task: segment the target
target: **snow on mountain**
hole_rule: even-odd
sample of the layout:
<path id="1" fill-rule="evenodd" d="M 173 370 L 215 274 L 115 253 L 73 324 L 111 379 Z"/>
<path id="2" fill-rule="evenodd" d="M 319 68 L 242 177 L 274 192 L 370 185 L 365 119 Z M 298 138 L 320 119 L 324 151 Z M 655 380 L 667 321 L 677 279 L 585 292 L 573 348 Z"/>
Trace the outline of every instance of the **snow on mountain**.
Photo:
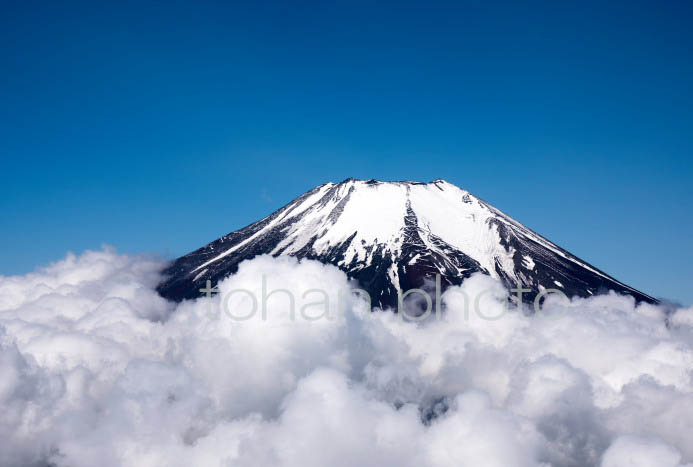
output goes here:
<path id="1" fill-rule="evenodd" d="M 329 183 L 314 188 L 264 219 L 229 234 L 173 262 L 164 273 L 169 277 L 157 288 L 163 296 L 177 300 L 199 296 L 207 280 L 215 282 L 236 271 L 240 262 L 260 254 L 285 255 L 313 259 L 338 266 L 370 293 L 374 304 L 396 306 L 398 292 L 420 287 L 440 273 L 442 285 L 458 284 L 475 272 L 482 272 L 500 280 L 509 288 L 521 286 L 533 290 L 524 297 L 531 301 L 542 289 L 560 289 L 568 295 L 586 297 L 610 290 L 634 296 L 638 301 L 655 302 L 653 298 L 623 284 L 559 247 L 468 192 L 440 179 L 429 183 L 347 179 L 339 184 Z"/>

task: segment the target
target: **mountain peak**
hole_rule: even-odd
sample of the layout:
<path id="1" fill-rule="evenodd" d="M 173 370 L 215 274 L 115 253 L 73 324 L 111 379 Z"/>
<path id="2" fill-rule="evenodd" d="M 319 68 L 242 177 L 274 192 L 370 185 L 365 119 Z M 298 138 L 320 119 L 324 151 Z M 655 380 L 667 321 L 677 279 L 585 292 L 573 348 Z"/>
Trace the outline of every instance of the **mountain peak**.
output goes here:
<path id="1" fill-rule="evenodd" d="M 363 180 L 349 178 L 339 183 L 327 183 L 308 191 L 268 217 L 223 237 L 173 262 L 165 272 L 170 277 L 158 287 L 162 296 L 175 299 L 194 298 L 207 280 L 217 281 L 236 270 L 240 262 L 260 254 L 286 255 L 317 260 L 338 266 L 370 293 L 374 303 L 384 306 L 396 306 L 398 292 L 419 287 L 439 274 L 444 286 L 458 284 L 475 272 L 482 272 L 500 280 L 510 288 L 521 286 L 533 291 L 525 296 L 529 300 L 545 289 L 558 289 L 567 294 L 586 297 L 608 290 L 631 294 L 641 301 L 654 302 L 652 298 L 621 283 L 564 250 L 468 192 L 442 179 L 430 182 Z"/>
<path id="2" fill-rule="evenodd" d="M 328 183 L 328 185 L 362 184 L 369 185 L 385 184 L 404 185 L 424 185 L 435 184 L 446 185 L 460 189 L 453 184 L 441 178 L 439 178 L 429 182 L 425 182 L 410 180 L 406 180 L 388 181 L 376 179 L 359 179 L 350 177 L 338 183 Z"/>

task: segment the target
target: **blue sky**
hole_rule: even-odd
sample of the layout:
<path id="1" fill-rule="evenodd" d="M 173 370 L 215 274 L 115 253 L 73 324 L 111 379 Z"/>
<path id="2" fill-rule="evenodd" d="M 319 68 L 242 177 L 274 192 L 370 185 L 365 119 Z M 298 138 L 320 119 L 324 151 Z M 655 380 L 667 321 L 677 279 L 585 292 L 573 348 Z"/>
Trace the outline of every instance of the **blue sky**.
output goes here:
<path id="1" fill-rule="evenodd" d="M 468 190 L 618 279 L 651 294 L 693 304 L 693 219 L 693 42 L 692 7 L 687 2 L 580 2 L 571 6 L 556 2 L 373 2 L 120 2 L 106 7 L 96 2 L 19 2 L 4 4 L 0 22 L 0 154 L 3 160 L 0 175 L 0 274 L 24 273 L 72 252 L 109 244 L 124 252 L 152 252 L 171 258 L 261 218 L 317 184 L 349 177 L 429 180 L 443 178 Z"/>

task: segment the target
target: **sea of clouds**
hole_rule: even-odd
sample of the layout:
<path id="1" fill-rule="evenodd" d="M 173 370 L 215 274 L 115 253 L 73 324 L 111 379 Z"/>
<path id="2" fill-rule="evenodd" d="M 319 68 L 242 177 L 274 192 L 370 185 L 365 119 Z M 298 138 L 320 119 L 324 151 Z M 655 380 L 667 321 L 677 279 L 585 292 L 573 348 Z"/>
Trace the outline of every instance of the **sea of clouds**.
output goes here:
<path id="1" fill-rule="evenodd" d="M 121 255 L 109 249 L 71 256 L 28 275 L 0 277 L 0 466 L 474 466 L 633 466 L 676 467 L 693 461 L 693 310 L 635 304 L 631 298 L 612 295 L 570 301 L 547 300 L 542 313 L 529 316 L 517 311 L 503 312 L 508 293 L 493 279 L 479 274 L 443 294 L 444 312 L 436 318 L 412 323 L 389 311 L 372 311 L 359 296 L 349 297 L 342 313 L 329 319 L 292 319 L 288 302 L 278 294 L 268 301 L 267 319 L 234 320 L 219 311 L 223 295 L 240 288 L 260 293 L 262 275 L 270 288 L 294 290 L 297 310 L 316 299 L 302 293 L 319 286 L 336 302 L 338 291 L 354 286 L 337 268 L 310 261 L 262 257 L 241 264 L 238 273 L 221 282 L 216 296 L 176 304 L 163 299 L 154 291 L 163 263 L 150 258 Z M 485 318 L 466 309 L 462 292 L 472 297 L 492 289 L 483 305 Z M 248 294 L 231 294 L 226 303 L 236 310 L 248 305 Z"/>

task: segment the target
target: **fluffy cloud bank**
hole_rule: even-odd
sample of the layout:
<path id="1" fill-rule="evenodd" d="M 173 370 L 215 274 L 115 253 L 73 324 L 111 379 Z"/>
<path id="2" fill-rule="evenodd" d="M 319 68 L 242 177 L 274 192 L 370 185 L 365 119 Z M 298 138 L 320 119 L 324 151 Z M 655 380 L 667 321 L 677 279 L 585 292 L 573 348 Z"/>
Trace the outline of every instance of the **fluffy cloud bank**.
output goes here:
<path id="1" fill-rule="evenodd" d="M 238 272 L 219 284 L 220 295 L 177 304 L 165 301 L 154 292 L 161 264 L 152 259 L 124 256 L 108 250 L 69 257 L 48 267 L 23 276 L 0 277 L 0 465 L 5 466 L 354 466 L 637 466 L 678 467 L 693 461 L 693 310 L 637 305 L 629 298 L 610 295 L 564 302 L 549 299 L 541 316 L 528 317 L 519 312 L 504 313 L 505 291 L 489 277 L 476 276 L 443 294 L 444 312 L 441 316 L 413 324 L 390 312 L 372 311 L 357 297 L 347 297 L 344 312 L 330 319 L 292 319 L 288 301 L 278 293 L 267 302 L 267 319 L 235 320 L 219 312 L 224 295 L 233 311 L 250 305 L 249 294 L 228 293 L 243 288 L 261 297 L 261 276 L 265 275 L 268 288 L 292 290 L 297 311 L 317 299 L 304 291 L 321 287 L 335 304 L 338 292 L 352 286 L 341 271 L 315 262 L 263 257 L 242 264 Z M 466 309 L 462 292 L 473 297 L 489 289 L 495 291 L 483 302 L 484 316 L 503 316 L 492 321 Z"/>

